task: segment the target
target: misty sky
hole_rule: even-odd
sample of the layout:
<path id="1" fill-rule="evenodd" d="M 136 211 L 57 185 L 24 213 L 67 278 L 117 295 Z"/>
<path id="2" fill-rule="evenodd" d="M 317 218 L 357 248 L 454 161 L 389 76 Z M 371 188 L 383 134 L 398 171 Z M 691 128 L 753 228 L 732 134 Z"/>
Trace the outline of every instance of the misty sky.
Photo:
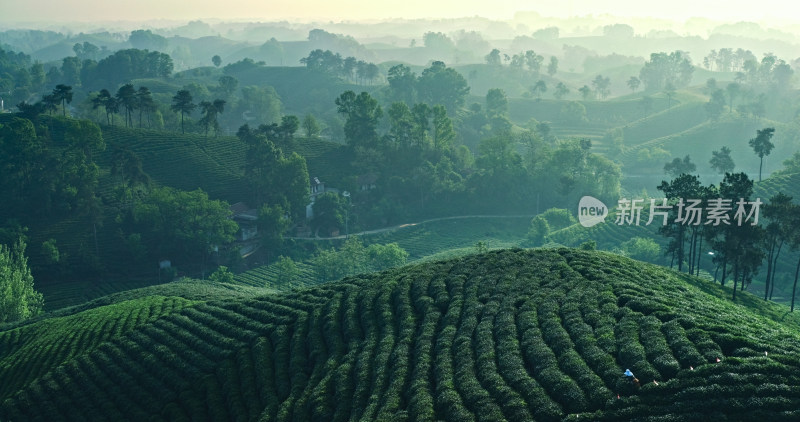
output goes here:
<path id="1" fill-rule="evenodd" d="M 712 0 L 670 0 L 666 1 L 622 0 L 565 0 L 561 2 L 547 1 L 474 0 L 444 1 L 420 0 L 389 1 L 379 0 L 112 0 L 0 0 L 0 21 L 11 23 L 51 21 L 62 22 L 133 21 L 159 19 L 179 20 L 200 19 L 231 19 L 255 21 L 290 20 L 310 21 L 314 20 L 331 21 L 370 19 L 479 16 L 497 19 L 511 19 L 515 11 L 538 11 L 542 16 L 564 17 L 606 13 L 621 16 L 646 16 L 682 20 L 695 16 L 726 20 L 741 20 L 758 21 L 775 16 L 783 23 L 800 23 L 800 5 L 780 0 Z"/>

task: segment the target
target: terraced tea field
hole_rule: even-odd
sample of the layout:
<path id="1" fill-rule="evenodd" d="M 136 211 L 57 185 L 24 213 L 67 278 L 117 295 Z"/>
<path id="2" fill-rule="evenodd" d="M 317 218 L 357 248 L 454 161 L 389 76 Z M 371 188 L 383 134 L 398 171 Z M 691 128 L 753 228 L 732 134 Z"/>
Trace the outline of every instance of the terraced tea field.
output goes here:
<path id="1" fill-rule="evenodd" d="M 118 336 L 75 344 L 103 344 L 82 353 L 62 354 L 67 360 L 38 377 L 29 377 L 0 396 L 0 418 L 7 420 L 448 420 L 452 421 L 669 420 L 796 420 L 800 415 L 800 324 L 796 315 L 786 315 L 785 308 L 742 294 L 748 308 L 720 298 L 729 294 L 717 285 L 610 254 L 562 249 L 528 251 L 515 249 L 415 265 L 280 295 L 212 301 L 176 309 Z M 71 334 L 52 339 L 51 349 L 62 350 L 76 338 L 94 339 L 111 329 L 77 325 Z M 26 330 L 42 330 L 56 318 L 0 332 L 3 344 L 32 342 Z M 84 312 L 109 312 L 104 328 L 113 326 L 132 312 L 97 309 Z M 24 365 L 3 356 L 0 367 L 10 375 L 25 371 Z M 640 379 L 641 388 L 634 387 L 622 374 L 628 368 Z"/>

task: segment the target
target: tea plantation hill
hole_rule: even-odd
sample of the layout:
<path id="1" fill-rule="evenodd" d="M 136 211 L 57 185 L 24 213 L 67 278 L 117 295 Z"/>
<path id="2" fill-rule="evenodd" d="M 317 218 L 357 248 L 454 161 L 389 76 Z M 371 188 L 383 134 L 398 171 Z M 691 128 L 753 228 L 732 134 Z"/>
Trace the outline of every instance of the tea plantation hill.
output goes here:
<path id="1" fill-rule="evenodd" d="M 208 284 L 178 283 L 129 292 L 84 307 L 0 331 L 0 420 L 299 420 L 597 421 L 640 420 L 797 420 L 800 416 L 800 319 L 783 308 L 743 293 L 736 305 L 721 297 L 729 294 L 715 284 L 607 253 L 562 249 L 532 250 L 510 249 L 417 265 L 343 280 L 285 294 L 254 297 L 240 288 L 210 300 Z M 638 389 L 621 376 L 629 368 L 642 383 Z"/>

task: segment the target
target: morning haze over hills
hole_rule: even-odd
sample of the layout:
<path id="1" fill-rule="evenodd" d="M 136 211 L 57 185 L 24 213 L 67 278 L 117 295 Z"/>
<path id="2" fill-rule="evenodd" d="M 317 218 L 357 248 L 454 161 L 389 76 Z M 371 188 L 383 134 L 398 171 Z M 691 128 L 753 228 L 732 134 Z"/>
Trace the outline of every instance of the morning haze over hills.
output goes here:
<path id="1" fill-rule="evenodd" d="M 149 4 L 118 19 L 86 3 L 33 15 L 33 4 L 11 6 L 0 22 L 0 386 L 0 420 L 702 420 L 796 420 L 800 411 L 797 314 L 794 310 L 800 260 L 800 116 L 800 18 L 750 11 L 744 6 L 715 11 L 644 13 L 641 5 L 609 4 L 605 11 L 580 1 L 532 12 L 501 1 L 489 12 L 467 1 L 458 10 L 438 4 L 419 14 L 348 3 L 298 7 L 231 4 L 226 12 L 199 2 L 192 18 L 167 1 L 157 14 Z M 606 218 L 586 224 L 590 212 Z"/>

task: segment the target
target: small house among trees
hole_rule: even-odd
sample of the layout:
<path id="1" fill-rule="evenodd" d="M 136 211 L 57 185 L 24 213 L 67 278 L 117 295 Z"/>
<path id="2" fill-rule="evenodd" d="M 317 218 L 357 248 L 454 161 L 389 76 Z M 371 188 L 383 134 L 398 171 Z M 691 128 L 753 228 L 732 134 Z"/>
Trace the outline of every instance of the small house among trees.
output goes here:
<path id="1" fill-rule="evenodd" d="M 314 218 L 313 205 L 315 201 L 317 196 L 327 192 L 339 193 L 339 189 L 335 188 L 327 187 L 326 189 L 325 183 L 321 181 L 318 177 L 311 177 L 310 180 L 310 192 L 311 192 L 309 204 L 306 207 L 306 219 L 310 220 Z"/>
<path id="2" fill-rule="evenodd" d="M 375 173 L 370 173 L 359 176 L 357 180 L 357 184 L 361 191 L 368 191 L 376 188 L 376 184 L 378 177 Z"/>
<path id="3" fill-rule="evenodd" d="M 242 242 L 250 240 L 257 236 L 258 232 L 257 222 L 258 218 L 258 213 L 256 209 L 249 208 L 244 202 L 238 202 L 230 206 L 230 209 L 232 213 L 232 219 L 238 224 L 239 229 L 235 236 L 236 241 Z"/>

